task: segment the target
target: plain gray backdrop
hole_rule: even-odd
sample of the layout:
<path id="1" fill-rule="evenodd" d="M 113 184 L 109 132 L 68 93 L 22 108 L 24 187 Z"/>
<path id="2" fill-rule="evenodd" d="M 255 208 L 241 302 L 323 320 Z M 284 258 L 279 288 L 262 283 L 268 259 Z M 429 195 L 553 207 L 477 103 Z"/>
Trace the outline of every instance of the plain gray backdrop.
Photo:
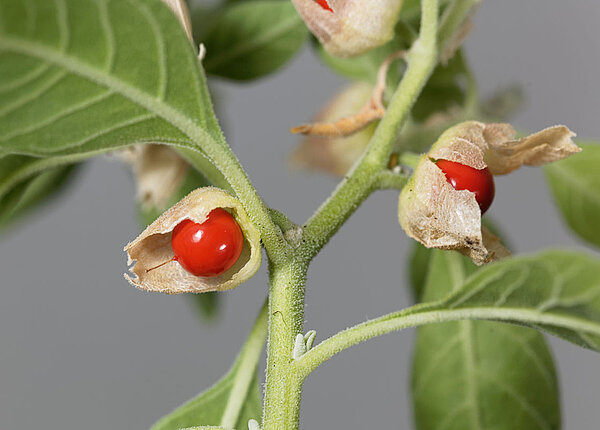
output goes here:
<path id="1" fill-rule="evenodd" d="M 67 430 L 145 429 L 166 412 L 213 384 L 229 367 L 245 337 L 267 291 L 265 267 L 250 282 L 224 295 L 225 308 L 216 324 L 201 324 L 184 298 L 138 291 L 125 282 L 126 258 L 121 248 L 139 232 L 133 199 L 135 191 L 131 176 L 119 162 L 103 158 L 89 162 L 65 195 L 0 238 L 0 429 Z M 593 0 L 557 1 L 545 0 L 483 1 L 466 48 L 484 95 L 518 81 L 527 92 L 527 105 L 514 122 L 518 127 L 534 131 L 558 123 L 565 123 L 582 137 L 600 137 L 600 41 L 596 25 L 600 22 L 600 2 Z M 286 132 L 289 127 L 305 121 L 344 84 L 304 50 L 287 68 L 250 86 L 216 82 L 223 110 L 222 120 L 228 139 L 267 204 L 284 211 L 295 221 L 301 224 L 331 191 L 336 181 L 324 175 L 289 171 L 286 158 L 299 140 Z M 310 269 L 307 290 L 306 329 L 317 329 L 317 342 L 345 327 L 409 305 L 405 260 L 411 244 L 396 222 L 397 192 L 390 191 L 374 194 L 323 251 Z M 321 367 L 306 382 L 302 406 L 302 429 L 412 428 L 408 388 L 413 331 L 385 336 L 348 350 Z M 568 232 L 553 207 L 541 170 L 528 168 L 497 180 L 497 196 L 490 212 L 508 233 L 517 253 L 527 253 L 554 246 L 582 247 Z M 551 338 L 560 375 L 565 429 L 597 430 L 600 422 L 600 355 Z"/>

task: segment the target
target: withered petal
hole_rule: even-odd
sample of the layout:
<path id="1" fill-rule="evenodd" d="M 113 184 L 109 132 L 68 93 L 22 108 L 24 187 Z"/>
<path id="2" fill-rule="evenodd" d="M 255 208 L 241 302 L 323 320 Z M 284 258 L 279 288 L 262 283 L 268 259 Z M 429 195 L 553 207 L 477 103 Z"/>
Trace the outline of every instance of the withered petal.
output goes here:
<path id="1" fill-rule="evenodd" d="M 524 165 L 533 166 L 538 166 L 562 159 L 582 150 L 575 144 L 572 139 L 576 134 L 565 126 L 561 125 L 550 127 L 521 139 L 513 140 L 504 140 L 497 138 L 498 130 L 503 124 L 490 124 L 485 127 L 483 134 L 488 144 L 488 148 L 485 154 L 485 161 L 491 173 L 495 175 L 507 174 Z"/>
<path id="2" fill-rule="evenodd" d="M 188 167 L 187 162 L 183 159 L 169 146 L 153 144 L 144 144 L 129 147 L 119 152 L 118 156 L 131 165 L 137 184 L 137 194 L 138 200 L 144 208 L 156 208 L 160 210 L 164 210 L 172 196 L 179 188 L 184 180 Z"/>

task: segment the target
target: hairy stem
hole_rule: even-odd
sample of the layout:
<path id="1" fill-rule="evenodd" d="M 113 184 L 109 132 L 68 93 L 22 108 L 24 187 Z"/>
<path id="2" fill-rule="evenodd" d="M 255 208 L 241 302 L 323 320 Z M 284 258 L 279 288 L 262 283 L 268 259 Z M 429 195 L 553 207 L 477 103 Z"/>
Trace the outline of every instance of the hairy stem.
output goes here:
<path id="1" fill-rule="evenodd" d="M 300 250 L 303 259 L 308 262 L 315 256 L 359 206 L 377 186 L 378 175 L 385 168 L 398 133 L 437 63 L 438 0 L 423 0 L 422 5 L 423 10 L 420 36 L 407 55 L 408 67 L 388 106 L 386 114 L 379 124 L 366 151 L 350 173 L 338 186 L 329 198 L 305 224 L 304 233 L 304 242 Z"/>
<path id="2" fill-rule="evenodd" d="M 534 309 L 485 307 L 453 309 L 440 309 L 430 305 L 418 305 L 406 310 L 386 315 L 363 323 L 342 331 L 322 342 L 294 362 L 295 370 L 299 377 L 305 378 L 321 364 L 338 353 L 352 346 L 372 338 L 403 329 L 434 323 L 467 320 L 483 320 L 528 323 L 534 325 L 541 325 L 546 324 L 585 332 L 595 336 L 600 335 L 600 331 L 596 325 L 566 317 L 554 315 L 546 315 Z"/>
<path id="3" fill-rule="evenodd" d="M 308 264 L 367 196 L 377 188 L 381 172 L 386 170 L 389 157 L 399 130 L 432 72 L 437 61 L 438 0 L 422 0 L 423 11 L 420 37 L 415 43 L 408 54 L 408 68 L 390 103 L 386 114 L 378 126 L 366 152 L 349 175 L 307 223 L 304 228 L 302 242 L 297 253 L 292 253 L 292 258 L 282 262 L 270 259 L 269 339 L 263 421 L 263 430 L 295 430 L 299 428 L 299 417 L 302 383 L 309 369 L 308 365 L 304 365 L 304 372 L 298 372 L 299 366 L 292 356 L 296 336 L 303 332 L 305 278 Z"/>
<path id="4" fill-rule="evenodd" d="M 293 430 L 298 428 L 302 380 L 296 374 L 293 370 L 292 352 L 296 335 L 302 332 L 304 313 L 304 297 L 306 269 L 293 262 L 282 266 L 271 264 L 270 269 L 270 278 L 271 284 L 269 300 L 269 330 L 264 408 L 263 415 L 263 430 Z"/>

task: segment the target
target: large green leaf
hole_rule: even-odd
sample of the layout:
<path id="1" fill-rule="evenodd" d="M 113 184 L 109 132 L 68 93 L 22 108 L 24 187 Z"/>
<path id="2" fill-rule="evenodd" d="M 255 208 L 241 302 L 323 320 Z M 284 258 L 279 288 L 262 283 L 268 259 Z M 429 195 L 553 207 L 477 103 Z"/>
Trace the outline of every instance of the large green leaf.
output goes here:
<path id="1" fill-rule="evenodd" d="M 595 350 L 600 352 L 600 261 L 584 254 L 564 251 L 551 251 L 528 257 L 508 259 L 481 269 L 465 280 L 464 284 L 448 297 L 440 301 L 418 305 L 385 318 L 403 319 L 409 316 L 415 319 L 417 325 L 426 323 L 428 318 L 434 318 L 438 322 L 467 319 L 484 319 L 510 322 L 543 330 L 583 347 Z"/>
<path id="2" fill-rule="evenodd" d="M 488 429 L 509 430 L 560 429 L 560 411 L 557 380 L 552 358 L 542 335 L 531 329 L 492 322 L 467 320 L 419 327 L 413 361 L 413 373 L 412 388 L 416 428 L 420 430 L 439 429 L 453 430 Z M 475 265 L 459 254 L 437 250 L 432 252 L 422 299 L 426 301 L 438 300 L 462 285 L 466 277 L 477 269 Z"/>
<path id="3" fill-rule="evenodd" d="M 590 243 L 600 247 L 600 145 L 589 143 L 580 144 L 584 151 L 565 159 L 545 166 L 546 175 L 556 203 L 570 228 L 583 239 Z"/>
<path id="4" fill-rule="evenodd" d="M 0 0 L 0 152 L 42 156 L 61 156 L 77 154 L 80 158 L 133 143 L 168 143 L 196 149 L 219 146 L 224 140 L 213 113 L 203 74 L 195 53 L 177 19 L 160 0 L 30 0 L 24 1 Z"/>
<path id="5" fill-rule="evenodd" d="M 224 377 L 209 389 L 180 407 L 154 424 L 151 430 L 177 430 L 185 428 L 203 426 L 216 426 L 241 430 L 247 428 L 249 419 L 254 419 L 260 422 L 262 412 L 261 399 L 257 374 L 257 364 L 265 342 L 267 328 L 268 307 L 265 303 L 247 341 L 232 368 Z"/>
<path id="6" fill-rule="evenodd" d="M 275 0 L 251 0 L 231 5 L 216 19 L 211 29 L 202 41 L 207 49 L 204 64 L 207 73 L 238 80 L 245 80 L 261 77 L 278 69 L 298 52 L 307 39 L 308 30 L 290 1 Z"/>

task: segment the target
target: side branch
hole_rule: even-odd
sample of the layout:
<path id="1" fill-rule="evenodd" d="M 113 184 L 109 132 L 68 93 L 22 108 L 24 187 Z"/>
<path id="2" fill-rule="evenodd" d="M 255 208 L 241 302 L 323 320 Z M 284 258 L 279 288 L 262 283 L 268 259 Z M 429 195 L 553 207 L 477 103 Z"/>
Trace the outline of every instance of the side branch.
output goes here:
<path id="1" fill-rule="evenodd" d="M 438 323 L 465 320 L 484 320 L 531 325 L 535 328 L 542 324 L 579 331 L 600 337 L 600 331 L 596 325 L 564 316 L 544 314 L 534 309 L 482 307 L 455 309 L 449 309 L 437 308 L 436 305 L 424 304 L 401 311 L 385 315 L 379 318 L 368 321 L 340 332 L 320 343 L 295 362 L 295 369 L 299 377 L 304 379 L 321 364 L 340 352 L 352 346 L 378 336 L 411 327 L 415 327 L 433 323 Z"/>
<path id="2" fill-rule="evenodd" d="M 306 263 L 315 256 L 359 206 L 377 186 L 379 172 L 385 169 L 399 130 L 430 76 L 437 62 L 438 0 L 423 0 L 422 5 L 423 10 L 420 36 L 407 55 L 408 67 L 403 78 L 390 101 L 386 114 L 379 124 L 366 151 L 347 177 L 341 182 L 329 198 L 305 224 L 303 242 L 300 253 Z"/>

